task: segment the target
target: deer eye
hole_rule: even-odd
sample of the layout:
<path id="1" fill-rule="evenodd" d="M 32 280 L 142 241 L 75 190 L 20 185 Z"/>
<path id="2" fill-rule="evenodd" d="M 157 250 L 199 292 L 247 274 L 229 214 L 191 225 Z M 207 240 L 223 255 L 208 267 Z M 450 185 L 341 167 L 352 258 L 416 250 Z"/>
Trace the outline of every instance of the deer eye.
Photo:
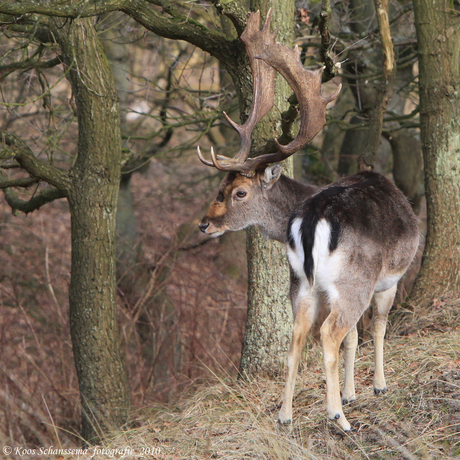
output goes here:
<path id="1" fill-rule="evenodd" d="M 248 192 L 244 191 L 241 190 L 236 192 L 236 197 L 239 198 L 243 198 L 248 194 L 246 193 Z"/>

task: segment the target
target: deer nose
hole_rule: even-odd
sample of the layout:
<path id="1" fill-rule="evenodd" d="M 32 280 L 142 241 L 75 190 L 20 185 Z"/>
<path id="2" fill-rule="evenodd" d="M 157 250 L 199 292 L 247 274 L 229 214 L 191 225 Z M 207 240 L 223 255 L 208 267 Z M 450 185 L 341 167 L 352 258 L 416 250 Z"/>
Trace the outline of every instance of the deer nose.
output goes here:
<path id="1" fill-rule="evenodd" d="M 199 225 L 199 229 L 204 233 L 206 233 L 206 229 L 209 227 L 209 223 L 200 223 Z"/>

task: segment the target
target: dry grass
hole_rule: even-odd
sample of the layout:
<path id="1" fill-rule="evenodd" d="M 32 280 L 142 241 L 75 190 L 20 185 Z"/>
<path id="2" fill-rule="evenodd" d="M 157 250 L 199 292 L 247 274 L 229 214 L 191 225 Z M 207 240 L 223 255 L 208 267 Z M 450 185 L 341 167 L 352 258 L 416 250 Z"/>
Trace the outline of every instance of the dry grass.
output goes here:
<path id="1" fill-rule="evenodd" d="M 352 433 L 345 433 L 325 418 L 325 386 L 320 349 L 316 343 L 310 344 L 305 367 L 298 379 L 294 404 L 294 423 L 290 429 L 281 428 L 276 422 L 283 386 L 282 379 L 274 380 L 261 379 L 248 383 L 214 378 L 215 383 L 204 384 L 184 395 L 175 406 L 155 406 L 143 411 L 138 418 L 142 426 L 119 434 L 107 444 L 110 448 L 130 446 L 136 453 L 147 447 L 157 450 L 153 458 L 176 459 L 245 459 L 439 459 L 456 458 L 460 453 L 460 360 L 459 356 L 460 326 L 447 331 L 440 331 L 402 337 L 392 336 L 387 342 L 385 354 L 387 380 L 390 392 L 380 397 L 373 396 L 372 385 L 373 348 L 367 343 L 360 346 L 356 364 L 356 381 L 358 400 L 344 410 L 353 427 Z"/>

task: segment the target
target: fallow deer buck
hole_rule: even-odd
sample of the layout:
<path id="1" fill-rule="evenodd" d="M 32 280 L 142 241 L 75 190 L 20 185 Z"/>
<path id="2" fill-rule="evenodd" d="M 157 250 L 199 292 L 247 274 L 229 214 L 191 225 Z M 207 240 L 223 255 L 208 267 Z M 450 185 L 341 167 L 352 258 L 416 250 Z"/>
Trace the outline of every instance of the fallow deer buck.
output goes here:
<path id="1" fill-rule="evenodd" d="M 371 171 L 363 171 L 322 188 L 302 184 L 281 174 L 279 162 L 299 150 L 321 130 L 325 122 L 325 106 L 337 97 L 339 90 L 328 99 L 321 96 L 321 70 L 313 72 L 303 68 L 297 47 L 293 50 L 274 41 L 276 33 L 270 33 L 270 11 L 261 31 L 259 13 L 249 14 L 246 28 L 241 37 L 246 46 L 253 74 L 253 102 L 248 120 L 241 126 L 226 118 L 241 137 L 241 149 L 234 158 L 216 156 L 211 148 L 212 162 L 205 160 L 198 147 L 198 155 L 203 163 L 229 173 L 221 183 L 217 197 L 199 226 L 204 233 L 214 236 L 256 225 L 266 237 L 286 243 L 291 272 L 290 298 L 295 319 L 292 340 L 287 359 L 287 376 L 283 402 L 279 415 L 279 422 L 285 424 L 292 422 L 292 400 L 298 365 L 307 335 L 316 317 L 320 302 L 326 302 L 330 312 L 320 330 L 327 387 L 327 415 L 346 431 L 351 427 L 343 413 L 342 404 L 355 400 L 354 363 L 357 344 L 357 322 L 374 297 L 372 332 L 375 350 L 374 394 L 386 392 L 383 364 L 383 343 L 388 313 L 394 300 L 397 283 L 411 263 L 419 243 L 417 220 L 407 200 L 394 184 L 381 175 Z M 275 71 L 282 74 L 296 94 L 300 110 L 300 132 L 289 145 L 281 145 L 275 140 L 278 151 L 250 158 L 251 132 L 255 125 L 273 106 Z M 339 349 L 343 341 L 345 357 L 345 380 L 341 400 L 339 385 L 338 361 Z"/>

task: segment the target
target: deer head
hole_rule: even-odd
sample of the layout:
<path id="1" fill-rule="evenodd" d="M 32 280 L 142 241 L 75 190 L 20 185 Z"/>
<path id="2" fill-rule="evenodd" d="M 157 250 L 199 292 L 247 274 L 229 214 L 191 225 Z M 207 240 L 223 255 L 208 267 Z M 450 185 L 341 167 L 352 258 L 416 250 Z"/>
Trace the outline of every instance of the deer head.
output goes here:
<path id="1" fill-rule="evenodd" d="M 230 172 L 223 180 L 220 185 L 216 199 L 212 203 L 206 215 L 199 225 L 200 230 L 209 235 L 215 237 L 222 235 L 226 231 L 237 231 L 252 225 L 260 225 L 266 235 L 275 239 L 281 239 L 270 229 L 272 225 L 272 215 L 269 196 L 267 196 L 281 175 L 281 167 L 278 163 L 267 167 L 261 171 L 256 171 L 254 176 L 248 177 L 237 172 Z M 281 230 L 276 232 L 284 235 L 284 225 Z"/>

